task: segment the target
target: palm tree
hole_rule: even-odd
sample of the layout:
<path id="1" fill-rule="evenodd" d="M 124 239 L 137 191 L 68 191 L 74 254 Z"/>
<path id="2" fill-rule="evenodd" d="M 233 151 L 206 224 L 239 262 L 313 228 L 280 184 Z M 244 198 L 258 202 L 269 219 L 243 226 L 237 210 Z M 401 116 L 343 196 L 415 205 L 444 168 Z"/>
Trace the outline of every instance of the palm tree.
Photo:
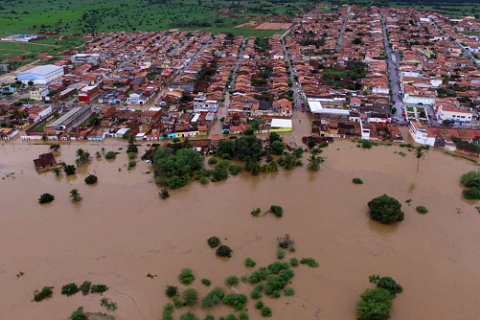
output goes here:
<path id="1" fill-rule="evenodd" d="M 277 172 L 278 170 L 278 165 L 277 161 L 273 159 L 273 160 L 269 162 L 266 166 L 267 166 L 267 172 Z"/>
<path id="2" fill-rule="evenodd" d="M 54 174 L 58 177 L 61 176 L 61 169 L 57 167 L 52 170 Z"/>
<path id="3" fill-rule="evenodd" d="M 419 169 L 419 164 L 420 160 L 424 155 L 424 154 L 422 150 L 423 148 L 421 146 L 416 148 L 415 153 L 417 160 L 417 168 L 416 172 L 418 173 Z"/>
<path id="4" fill-rule="evenodd" d="M 303 165 L 300 159 L 295 155 L 291 153 L 287 153 L 284 157 L 279 159 L 279 164 L 283 167 L 288 170 L 292 170 L 294 167 Z"/>
<path id="5" fill-rule="evenodd" d="M 244 159 L 244 170 L 250 172 L 248 171 L 252 171 L 253 165 L 255 161 L 250 157 L 248 156 L 247 155 Z"/>
<path id="6" fill-rule="evenodd" d="M 316 157 L 316 156 L 312 154 L 308 159 L 308 162 L 307 169 L 311 171 L 317 171 L 320 169 L 321 163 L 323 163 L 325 161 L 323 157 Z"/>
<path id="7" fill-rule="evenodd" d="M 72 199 L 72 202 L 78 202 L 82 200 L 82 198 L 79 193 L 77 189 L 72 189 L 69 194 L 71 199 Z"/>
<path id="8" fill-rule="evenodd" d="M 185 137 L 181 144 L 181 148 L 192 148 L 192 144 L 190 142 L 188 136 L 186 139 Z"/>
<path id="9" fill-rule="evenodd" d="M 252 175 L 258 175 L 260 172 L 262 167 L 261 166 L 258 162 L 259 161 L 253 160 L 252 167 L 251 169 Z"/>

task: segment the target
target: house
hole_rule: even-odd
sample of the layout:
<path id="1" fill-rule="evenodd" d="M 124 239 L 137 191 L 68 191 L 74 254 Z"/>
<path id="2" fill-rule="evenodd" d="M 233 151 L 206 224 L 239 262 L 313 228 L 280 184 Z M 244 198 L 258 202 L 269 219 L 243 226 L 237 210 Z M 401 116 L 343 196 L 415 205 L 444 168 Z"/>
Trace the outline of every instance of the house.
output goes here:
<path id="1" fill-rule="evenodd" d="M 473 113 L 471 108 L 457 106 L 453 104 L 447 103 L 439 103 L 436 108 L 436 114 L 439 124 L 446 120 L 456 123 L 470 124 L 473 118 Z"/>
<path id="2" fill-rule="evenodd" d="M 43 88 L 33 89 L 29 91 L 30 99 L 37 101 L 45 101 L 45 97 L 49 94 L 49 89 L 45 87 L 46 88 Z"/>
<path id="3" fill-rule="evenodd" d="M 355 108 L 359 108 L 361 106 L 362 100 L 360 98 L 356 97 L 352 97 L 350 100 L 350 106 Z"/>
<path id="4" fill-rule="evenodd" d="M 86 86 L 79 90 L 78 100 L 82 102 L 90 102 L 96 98 L 98 96 L 99 92 L 98 86 Z"/>
<path id="5" fill-rule="evenodd" d="M 10 65 L 8 64 L 0 64 L 0 72 L 10 72 L 11 68 L 10 70 Z"/>
<path id="6" fill-rule="evenodd" d="M 127 103 L 134 104 L 139 104 L 140 102 L 140 98 L 143 93 L 143 90 L 139 89 L 132 91 L 127 99 Z"/>
<path id="7" fill-rule="evenodd" d="M 39 155 L 39 158 L 33 160 L 35 167 L 37 171 L 44 171 L 52 169 L 56 167 L 57 167 L 57 162 L 52 152 L 48 152 L 50 153 L 46 153 Z"/>
<path id="8" fill-rule="evenodd" d="M 410 135 L 411 135 L 415 142 L 423 145 L 427 145 L 434 146 L 435 142 L 435 137 L 429 134 L 428 132 L 422 123 L 415 121 L 409 121 L 408 127 Z"/>
<path id="9" fill-rule="evenodd" d="M 18 134 L 18 130 L 15 128 L 0 128 L 0 140 L 8 140 L 12 138 Z"/>
<path id="10" fill-rule="evenodd" d="M 150 125 L 156 123 L 162 114 L 162 109 L 160 108 L 150 108 L 149 110 L 145 111 L 142 112 L 140 117 L 142 124 L 146 124 Z"/>
<path id="11" fill-rule="evenodd" d="M 194 112 L 200 113 L 217 112 L 218 106 L 218 101 L 216 100 L 207 100 L 206 96 L 202 93 L 199 93 L 197 97 L 194 98 L 194 102 L 193 106 L 194 108 Z"/>

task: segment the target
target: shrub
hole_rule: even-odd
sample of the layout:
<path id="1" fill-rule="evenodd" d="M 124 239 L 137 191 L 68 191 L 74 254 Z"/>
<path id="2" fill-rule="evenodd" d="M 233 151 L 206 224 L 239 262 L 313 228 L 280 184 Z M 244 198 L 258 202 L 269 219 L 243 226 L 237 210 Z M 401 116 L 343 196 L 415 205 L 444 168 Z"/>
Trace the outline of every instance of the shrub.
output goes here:
<path id="1" fill-rule="evenodd" d="M 234 275 L 230 275 L 232 276 L 227 277 L 225 281 L 226 284 L 230 286 L 236 286 L 239 282 L 239 278 Z"/>
<path id="2" fill-rule="evenodd" d="M 43 287 L 43 288 L 41 291 L 35 290 L 34 295 L 34 300 L 35 302 L 39 302 L 52 296 L 53 292 L 51 288 L 49 287 Z"/>
<path id="3" fill-rule="evenodd" d="M 173 301 L 175 308 L 179 308 L 183 307 L 183 303 L 182 302 L 178 297 L 174 297 L 173 300 Z"/>
<path id="4" fill-rule="evenodd" d="M 460 182 L 466 187 L 471 188 L 471 187 L 480 188 L 480 171 L 471 171 L 461 176 Z"/>
<path id="5" fill-rule="evenodd" d="M 310 140 L 308 143 L 308 146 L 310 149 L 315 147 L 315 143 L 316 144 L 314 140 Z"/>
<path id="6" fill-rule="evenodd" d="M 388 291 L 395 297 L 397 293 L 402 293 L 403 291 L 403 287 L 397 283 L 396 282 L 393 278 L 389 277 L 382 277 L 378 280 L 377 285 L 377 287 L 380 288 L 384 289 Z"/>
<path id="7" fill-rule="evenodd" d="M 216 251 L 216 255 L 222 257 L 231 257 L 231 252 L 233 252 L 233 250 L 229 247 L 225 245 L 222 245 L 218 247 Z"/>
<path id="8" fill-rule="evenodd" d="M 66 175 L 74 175 L 76 172 L 76 167 L 73 165 L 66 165 L 64 169 Z"/>
<path id="9" fill-rule="evenodd" d="M 200 179 L 200 183 L 203 185 L 205 185 L 209 183 L 211 181 L 206 177 L 201 177 Z"/>
<path id="10" fill-rule="evenodd" d="M 280 206 L 275 205 L 271 205 L 270 210 L 274 215 L 278 217 L 282 217 L 283 213 L 283 208 Z"/>
<path id="11" fill-rule="evenodd" d="M 293 246 L 295 242 L 294 241 L 294 240 L 290 238 L 289 234 L 287 234 L 283 237 L 281 237 L 277 238 L 277 242 L 280 248 L 284 248 L 285 249 Z"/>
<path id="12" fill-rule="evenodd" d="M 424 206 L 417 206 L 416 209 L 417 212 L 420 213 L 424 214 L 428 213 L 428 209 Z"/>
<path id="13" fill-rule="evenodd" d="M 299 265 L 299 262 L 297 258 L 291 258 L 290 261 L 291 266 L 295 267 Z"/>
<path id="14" fill-rule="evenodd" d="M 79 288 L 82 293 L 82 294 L 86 295 L 90 292 L 91 286 L 92 285 L 91 282 L 87 281 L 84 281 L 80 286 Z"/>
<path id="15" fill-rule="evenodd" d="M 38 201 L 40 205 L 41 204 L 49 203 L 53 201 L 54 201 L 54 196 L 48 193 L 45 193 L 41 195 Z"/>
<path id="16" fill-rule="evenodd" d="M 284 291 L 284 295 L 287 296 L 291 296 L 295 295 L 295 290 L 293 288 L 289 287 L 287 288 L 285 288 Z"/>
<path id="17" fill-rule="evenodd" d="M 185 285 L 189 285 L 191 283 L 195 280 L 195 277 L 192 270 L 188 268 L 185 268 L 181 270 L 181 272 L 178 277 L 180 282 Z"/>
<path id="18" fill-rule="evenodd" d="M 164 309 L 163 307 L 164 312 L 172 312 L 174 308 L 173 304 L 171 303 L 167 303 L 166 305 L 165 303 Z"/>
<path id="19" fill-rule="evenodd" d="M 229 168 L 229 170 L 232 175 L 237 175 L 240 171 L 241 173 L 241 167 L 239 166 L 234 165 L 230 165 Z M 226 159 L 225 156 L 224 158 Z"/>
<path id="20" fill-rule="evenodd" d="M 188 288 L 182 293 L 183 303 L 186 306 L 191 306 L 195 304 L 198 300 L 198 292 L 197 290 L 192 288 Z"/>
<path id="21" fill-rule="evenodd" d="M 214 165 L 212 164 L 216 164 L 218 163 L 218 159 L 215 157 L 211 157 L 210 159 L 209 157 L 208 164 Z"/>
<path id="22" fill-rule="evenodd" d="M 168 191 L 168 189 L 164 188 L 163 188 L 159 194 L 159 197 L 164 200 L 170 197 L 170 195 Z"/>
<path id="23" fill-rule="evenodd" d="M 117 303 L 114 302 L 106 298 L 102 298 L 104 299 L 101 299 L 101 306 L 104 306 L 108 309 L 106 310 L 110 310 L 114 311 L 118 309 Z"/>
<path id="24" fill-rule="evenodd" d="M 230 314 L 228 315 L 223 319 L 226 320 L 238 320 L 238 319 L 234 314 Z"/>
<path id="25" fill-rule="evenodd" d="M 355 178 L 351 181 L 355 184 L 363 184 L 363 181 L 359 178 Z"/>
<path id="26" fill-rule="evenodd" d="M 279 259 L 283 259 L 285 256 L 285 251 L 281 249 L 277 249 L 277 258 Z"/>
<path id="27" fill-rule="evenodd" d="M 469 200 L 473 200 L 480 199 L 480 189 L 476 187 L 470 187 L 472 188 L 465 189 L 462 193 L 465 199 Z"/>
<path id="28" fill-rule="evenodd" d="M 172 311 L 164 311 L 163 313 L 162 320 L 173 320 L 173 316 L 171 312 Z"/>
<path id="29" fill-rule="evenodd" d="M 259 301 L 255 304 L 255 308 L 258 309 L 262 309 L 264 305 L 263 301 L 259 300 L 261 301 Z"/>
<path id="30" fill-rule="evenodd" d="M 132 160 L 134 161 L 129 161 L 128 166 L 127 170 L 128 168 L 128 170 L 134 167 L 136 167 L 136 161 Z"/>
<path id="31" fill-rule="evenodd" d="M 259 216 L 260 212 L 261 214 L 261 209 L 259 208 L 255 208 L 255 209 L 251 211 L 251 214 L 256 217 Z"/>
<path id="32" fill-rule="evenodd" d="M 272 317 L 272 315 L 271 308 L 265 306 L 261 309 L 261 313 L 263 317 Z"/>
<path id="33" fill-rule="evenodd" d="M 207 239 L 207 241 L 208 245 L 212 248 L 215 248 L 219 246 L 220 244 L 220 239 L 218 237 L 214 236 Z"/>
<path id="34" fill-rule="evenodd" d="M 75 294 L 79 292 L 80 291 L 78 287 L 75 283 L 71 283 L 63 286 L 62 285 L 61 294 L 64 295 L 70 296 Z"/>
<path id="35" fill-rule="evenodd" d="M 385 194 L 376 198 L 375 198 L 368 202 L 368 206 L 370 209 L 370 213 L 371 219 L 379 221 L 384 224 L 388 224 L 395 221 L 400 221 L 404 220 L 404 214 L 401 210 L 401 205 L 399 201 Z"/>
<path id="36" fill-rule="evenodd" d="M 239 315 L 239 320 L 249 320 L 249 317 L 246 311 L 244 310 L 242 310 Z"/>
<path id="37" fill-rule="evenodd" d="M 116 157 L 116 152 L 112 151 L 110 151 L 106 153 L 105 158 L 106 159 L 110 160 L 111 159 L 115 159 Z"/>
<path id="38" fill-rule="evenodd" d="M 131 153 L 128 153 L 128 159 L 133 160 L 131 159 L 135 159 L 136 155 L 137 154 L 133 152 L 129 152 Z"/>
<path id="39" fill-rule="evenodd" d="M 256 290 L 254 289 L 251 293 L 251 298 L 254 299 L 258 299 L 262 297 L 262 293 L 258 290 Z"/>
<path id="40" fill-rule="evenodd" d="M 191 312 L 187 312 L 185 313 L 180 316 L 180 320 L 198 320 L 198 317 L 194 314 Z"/>
<path id="41" fill-rule="evenodd" d="M 72 313 L 69 319 L 74 320 L 88 320 L 88 318 L 85 314 L 81 305 L 80 307 L 79 307 Z"/>
<path id="42" fill-rule="evenodd" d="M 88 176 L 84 179 L 85 183 L 89 185 L 94 184 L 98 181 L 98 178 L 94 175 L 90 175 Z"/>
<path id="43" fill-rule="evenodd" d="M 302 264 L 306 264 L 311 267 L 314 268 L 318 267 L 320 265 L 314 260 L 316 259 L 310 258 L 302 258 L 300 262 Z"/>
<path id="44" fill-rule="evenodd" d="M 210 286 L 211 285 L 211 281 L 209 279 L 205 279 L 205 278 L 200 281 L 206 286 Z"/>
<path id="45" fill-rule="evenodd" d="M 237 310 L 241 310 L 244 306 L 247 301 L 247 297 L 243 294 L 227 294 L 223 299 L 223 303 L 226 305 L 234 307 Z"/>
<path id="46" fill-rule="evenodd" d="M 214 316 L 212 315 L 206 315 L 206 317 L 202 320 L 215 320 Z"/>
<path id="47" fill-rule="evenodd" d="M 102 293 L 107 291 L 108 289 L 109 288 L 105 285 L 101 284 L 97 285 L 93 285 L 91 289 L 91 293 Z"/>
<path id="48" fill-rule="evenodd" d="M 202 307 L 210 307 L 219 303 L 220 303 L 225 296 L 225 292 L 223 288 L 219 287 L 216 287 L 206 295 L 202 300 Z"/>
<path id="49" fill-rule="evenodd" d="M 244 263 L 246 267 L 255 267 L 256 263 L 253 259 L 249 258 L 246 258 Z"/>
<path id="50" fill-rule="evenodd" d="M 176 297 L 177 291 L 177 287 L 169 285 L 167 285 L 165 292 L 166 296 L 170 298 L 174 297 L 175 295 Z"/>
<path id="51" fill-rule="evenodd" d="M 394 296 L 388 291 L 379 287 L 374 289 L 367 289 L 360 295 L 360 299 L 357 303 L 357 312 L 360 316 L 360 319 L 390 319 L 389 313 L 393 306 L 393 302 Z"/>

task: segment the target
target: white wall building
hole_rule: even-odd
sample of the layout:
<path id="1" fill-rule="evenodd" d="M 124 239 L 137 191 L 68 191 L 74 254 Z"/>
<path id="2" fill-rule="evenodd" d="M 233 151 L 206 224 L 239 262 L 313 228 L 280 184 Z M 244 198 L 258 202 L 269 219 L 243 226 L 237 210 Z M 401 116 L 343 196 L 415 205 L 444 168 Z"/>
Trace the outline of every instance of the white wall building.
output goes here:
<path id="1" fill-rule="evenodd" d="M 42 66 L 38 66 L 21 73 L 17 75 L 18 80 L 27 85 L 30 80 L 35 84 L 43 85 L 48 84 L 54 80 L 64 75 L 63 67 L 54 65 L 46 65 Z"/>
<path id="2" fill-rule="evenodd" d="M 454 123 L 459 123 L 470 124 L 473 118 L 473 113 L 471 108 L 459 107 L 452 104 L 439 104 L 436 110 L 436 114 L 439 124 L 445 120 L 449 120 Z"/>
<path id="3" fill-rule="evenodd" d="M 197 97 L 194 98 L 194 102 L 193 106 L 194 108 L 194 112 L 200 113 L 217 112 L 218 106 L 218 101 L 214 100 L 207 100 L 205 95 L 200 93 Z"/>
<path id="4" fill-rule="evenodd" d="M 409 121 L 408 127 L 410 135 L 411 135 L 415 142 L 424 145 L 434 146 L 435 141 L 435 137 L 433 136 L 429 136 L 429 135 L 426 130 L 422 123 L 414 121 Z"/>

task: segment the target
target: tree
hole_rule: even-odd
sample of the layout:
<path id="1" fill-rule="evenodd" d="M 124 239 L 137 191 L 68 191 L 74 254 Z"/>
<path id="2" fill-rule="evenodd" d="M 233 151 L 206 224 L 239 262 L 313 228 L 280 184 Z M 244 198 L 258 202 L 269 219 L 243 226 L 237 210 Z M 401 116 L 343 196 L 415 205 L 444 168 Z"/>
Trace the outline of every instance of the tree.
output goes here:
<path id="1" fill-rule="evenodd" d="M 69 194 L 70 198 L 71 198 L 72 202 L 78 202 L 82 200 L 82 198 L 79 193 L 78 190 L 79 189 L 72 189 Z"/>
<path id="2" fill-rule="evenodd" d="M 81 305 L 80 307 L 71 314 L 70 319 L 73 320 L 88 320 L 88 318 L 85 314 Z"/>
<path id="3" fill-rule="evenodd" d="M 220 239 L 218 237 L 214 236 L 209 238 L 208 237 L 207 242 L 210 248 L 215 248 L 219 246 L 220 244 Z"/>
<path id="4" fill-rule="evenodd" d="M 166 288 L 165 293 L 167 296 L 167 297 L 171 298 L 177 295 L 177 287 L 169 285 Z"/>
<path id="5" fill-rule="evenodd" d="M 423 150 L 422 152 L 423 148 L 421 147 L 417 147 L 415 151 L 415 155 L 417 159 L 417 168 L 416 173 L 418 173 L 419 168 L 419 164 L 421 159 L 424 155 Z"/>
<path id="6" fill-rule="evenodd" d="M 84 179 L 85 183 L 89 185 L 94 184 L 98 181 L 98 178 L 94 175 L 90 175 L 88 176 Z"/>
<path id="7" fill-rule="evenodd" d="M 78 287 L 75 283 L 72 283 L 62 286 L 61 294 L 64 295 L 70 296 L 75 294 L 79 292 L 80 291 Z"/>
<path id="8" fill-rule="evenodd" d="M 198 292 L 197 290 L 192 288 L 187 288 L 182 294 L 183 302 L 185 306 L 191 306 L 195 304 L 198 300 Z"/>
<path id="9" fill-rule="evenodd" d="M 57 177 L 61 176 L 61 169 L 57 167 L 52 170 L 56 177 L 57 175 Z"/>
<path id="10" fill-rule="evenodd" d="M 308 158 L 308 162 L 307 169 L 311 171 L 317 171 L 320 169 L 321 163 L 323 163 L 325 161 L 323 157 L 312 155 Z"/>
<path id="11" fill-rule="evenodd" d="M 375 198 L 368 202 L 368 206 L 370 209 L 370 213 L 371 219 L 379 221 L 384 224 L 388 224 L 392 222 L 404 220 L 404 214 L 401 210 L 401 205 L 399 201 L 385 194 L 376 198 Z"/>
<path id="12" fill-rule="evenodd" d="M 76 167 L 73 165 L 66 165 L 64 169 L 65 172 L 67 176 L 70 175 L 74 175 L 76 172 Z"/>
<path id="13" fill-rule="evenodd" d="M 54 201 L 54 196 L 48 193 L 45 193 L 41 195 L 38 201 L 40 204 L 44 204 L 49 203 L 53 201 Z"/>
<path id="14" fill-rule="evenodd" d="M 51 149 L 49 150 L 58 151 L 59 147 L 60 149 L 60 144 L 51 144 L 49 148 Z"/>
<path id="15" fill-rule="evenodd" d="M 293 168 L 297 166 L 301 166 L 302 164 L 301 160 L 297 158 L 298 157 L 291 153 L 287 153 L 286 155 L 278 160 L 279 165 L 288 170 L 292 170 Z"/>
<path id="16" fill-rule="evenodd" d="M 190 311 L 180 315 L 180 320 L 198 320 L 198 317 L 194 314 Z"/>
<path id="17" fill-rule="evenodd" d="M 115 159 L 116 157 L 116 152 L 112 151 L 110 151 L 106 153 L 105 158 L 106 159 L 110 160 L 111 159 Z"/>
<path id="18" fill-rule="evenodd" d="M 403 287 L 397 283 L 396 282 L 393 278 L 386 276 L 388 277 L 382 277 L 378 280 L 377 285 L 378 288 L 381 288 L 387 290 L 395 297 L 397 293 L 402 293 L 403 291 Z"/>
<path id="19" fill-rule="evenodd" d="M 192 270 L 188 268 L 183 268 L 185 269 L 182 269 L 180 274 L 179 275 L 179 280 L 182 284 L 187 285 L 188 285 L 195 280 L 195 277 Z"/>
<path id="20" fill-rule="evenodd" d="M 227 160 L 223 160 L 225 161 L 222 161 L 216 165 L 212 172 L 212 176 L 214 180 L 211 181 L 215 181 L 226 180 L 228 177 L 228 167 L 229 161 Z"/>
<path id="21" fill-rule="evenodd" d="M 281 138 L 279 134 L 275 132 L 272 132 L 269 134 L 269 138 L 270 144 L 274 144 L 272 143 L 276 141 L 281 141 Z"/>
<path id="22" fill-rule="evenodd" d="M 84 281 L 80 286 L 79 288 L 83 295 L 87 295 L 90 291 L 92 284 L 92 283 L 88 281 Z"/>
<path id="23" fill-rule="evenodd" d="M 31 81 L 28 81 L 28 85 L 31 86 L 33 86 L 34 85 L 33 81 L 29 80 Z"/>
<path id="24" fill-rule="evenodd" d="M 357 312 L 360 316 L 359 320 L 386 320 L 390 319 L 390 312 L 393 306 L 393 302 L 394 296 L 387 290 L 380 288 L 373 289 L 367 289 L 360 295 L 360 299 L 357 303 Z"/>
<path id="25" fill-rule="evenodd" d="M 466 187 L 470 188 L 474 187 L 476 188 L 480 188 L 480 171 L 471 171 L 461 176 L 460 182 Z"/>
<path id="26" fill-rule="evenodd" d="M 260 159 L 262 152 L 262 141 L 254 136 L 243 136 L 238 139 L 236 139 L 235 144 L 234 153 L 235 157 L 241 160 L 248 156 L 254 159 Z"/>
<path id="27" fill-rule="evenodd" d="M 239 282 L 239 278 L 237 277 L 238 276 L 232 275 L 228 277 L 227 277 L 225 281 L 226 284 L 230 286 L 236 286 Z"/>
<path id="28" fill-rule="evenodd" d="M 231 252 L 233 252 L 233 250 L 229 247 L 225 245 L 221 245 L 217 248 L 216 253 L 216 255 L 222 257 L 231 257 Z"/>
<path id="29" fill-rule="evenodd" d="M 273 154 L 278 155 L 282 155 L 284 150 L 284 144 L 280 141 L 277 140 L 272 143 L 271 142 L 271 147 Z"/>
<path id="30" fill-rule="evenodd" d="M 223 157 L 224 154 L 228 154 L 231 156 L 235 155 L 234 154 L 235 144 L 231 141 L 220 141 L 217 148 L 217 154 Z"/>
<path id="31" fill-rule="evenodd" d="M 75 163 L 79 166 L 89 161 L 90 160 L 90 156 L 89 152 L 79 148 L 76 152 L 77 160 L 76 158 Z"/>

